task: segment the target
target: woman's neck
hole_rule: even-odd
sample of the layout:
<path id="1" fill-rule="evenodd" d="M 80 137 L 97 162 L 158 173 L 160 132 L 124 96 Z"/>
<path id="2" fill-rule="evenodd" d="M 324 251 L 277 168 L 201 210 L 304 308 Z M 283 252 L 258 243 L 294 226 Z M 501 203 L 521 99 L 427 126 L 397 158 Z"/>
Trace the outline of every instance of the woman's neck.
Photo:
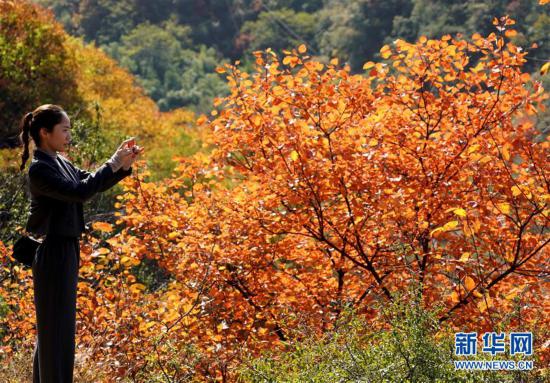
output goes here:
<path id="1" fill-rule="evenodd" d="M 43 152 L 44 152 L 49 155 L 53 158 L 57 157 L 57 152 L 49 148 L 41 147 L 37 147 L 37 149 Z"/>

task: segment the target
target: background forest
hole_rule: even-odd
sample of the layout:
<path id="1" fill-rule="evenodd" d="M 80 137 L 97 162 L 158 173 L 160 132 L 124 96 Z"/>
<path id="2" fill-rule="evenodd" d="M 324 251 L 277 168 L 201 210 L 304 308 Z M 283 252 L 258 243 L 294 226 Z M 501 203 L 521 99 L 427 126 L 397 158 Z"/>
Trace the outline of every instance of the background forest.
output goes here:
<path id="1" fill-rule="evenodd" d="M 379 48 L 398 38 L 413 42 L 423 35 L 429 38 L 438 38 L 446 34 L 488 34 L 491 30 L 491 21 L 494 16 L 508 14 L 517 22 L 517 34 L 513 40 L 516 44 L 527 47 L 536 42 L 539 47 L 531 50 L 525 70 L 533 72 L 550 56 L 550 16 L 541 11 L 537 1 L 459 1 L 391 0 L 387 1 L 309 0 L 302 1 L 286 0 L 160 0 L 156 1 L 134 0 L 38 0 L 35 2 L 53 10 L 67 32 L 93 43 L 135 75 L 139 83 L 163 111 L 183 106 L 203 112 L 210 111 L 212 98 L 224 94 L 227 90 L 224 79 L 214 74 L 215 67 L 223 62 L 240 60 L 245 68 L 250 68 L 254 58 L 251 52 L 269 47 L 278 52 L 295 47 L 303 43 L 307 45 L 309 53 L 319 60 L 326 61 L 334 57 L 350 64 L 353 73 L 360 73 L 365 62 L 379 58 Z"/>
<path id="2" fill-rule="evenodd" d="M 20 117 L 42 103 L 62 104 L 72 119 L 74 144 L 67 155 L 79 167 L 94 169 L 103 163 L 126 136 L 135 136 L 146 151 L 131 177 L 85 204 L 87 230 L 82 240 L 78 293 L 76 382 L 192 382 L 196 381 L 313 382 L 359 381 L 548 382 L 550 173 L 549 160 L 550 15 L 548 1 L 350 0 L 0 0 L 0 303 L 0 381 L 17 382 L 30 380 L 35 330 L 31 272 L 10 258 L 11 246 L 24 225 L 29 209 L 17 138 Z M 454 371 L 453 336 L 457 331 L 515 331 L 533 331 L 535 369 L 528 371 Z M 498 355 L 478 355 L 476 359 L 500 359 Z"/>

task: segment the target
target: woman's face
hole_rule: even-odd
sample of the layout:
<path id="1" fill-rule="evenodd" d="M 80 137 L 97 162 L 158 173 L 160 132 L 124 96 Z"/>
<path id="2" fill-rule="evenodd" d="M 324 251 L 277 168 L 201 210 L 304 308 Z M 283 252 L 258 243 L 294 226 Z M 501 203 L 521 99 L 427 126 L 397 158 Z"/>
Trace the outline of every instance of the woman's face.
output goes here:
<path id="1" fill-rule="evenodd" d="M 66 113 L 63 111 L 61 121 L 57 124 L 56 124 L 51 132 L 49 132 L 44 128 L 41 129 L 41 143 L 40 147 L 47 149 L 51 151 L 56 151 L 65 152 L 68 148 L 71 141 L 71 128 L 70 121 Z"/>

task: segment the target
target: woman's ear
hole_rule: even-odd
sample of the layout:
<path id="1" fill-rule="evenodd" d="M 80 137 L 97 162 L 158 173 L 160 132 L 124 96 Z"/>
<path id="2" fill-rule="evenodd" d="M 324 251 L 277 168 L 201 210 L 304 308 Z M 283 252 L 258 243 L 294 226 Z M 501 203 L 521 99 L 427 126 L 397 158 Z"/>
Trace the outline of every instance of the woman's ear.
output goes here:
<path id="1" fill-rule="evenodd" d="M 42 143 L 45 138 L 46 140 L 47 134 L 48 133 L 46 129 L 47 128 L 42 127 L 40 128 L 39 129 L 39 135 L 41 139 Z"/>

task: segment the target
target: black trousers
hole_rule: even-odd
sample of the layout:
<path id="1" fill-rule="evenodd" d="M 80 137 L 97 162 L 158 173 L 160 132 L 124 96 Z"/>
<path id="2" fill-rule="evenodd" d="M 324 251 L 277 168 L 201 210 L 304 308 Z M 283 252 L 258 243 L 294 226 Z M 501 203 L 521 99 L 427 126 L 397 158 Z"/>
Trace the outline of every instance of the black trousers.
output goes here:
<path id="1" fill-rule="evenodd" d="M 47 235 L 37 250 L 32 265 L 32 269 L 34 288 L 34 300 L 36 312 L 37 334 L 33 362 L 33 383 L 72 383 L 75 351 L 76 309 L 77 285 L 80 256 L 80 246 L 78 237 L 66 237 Z"/>

